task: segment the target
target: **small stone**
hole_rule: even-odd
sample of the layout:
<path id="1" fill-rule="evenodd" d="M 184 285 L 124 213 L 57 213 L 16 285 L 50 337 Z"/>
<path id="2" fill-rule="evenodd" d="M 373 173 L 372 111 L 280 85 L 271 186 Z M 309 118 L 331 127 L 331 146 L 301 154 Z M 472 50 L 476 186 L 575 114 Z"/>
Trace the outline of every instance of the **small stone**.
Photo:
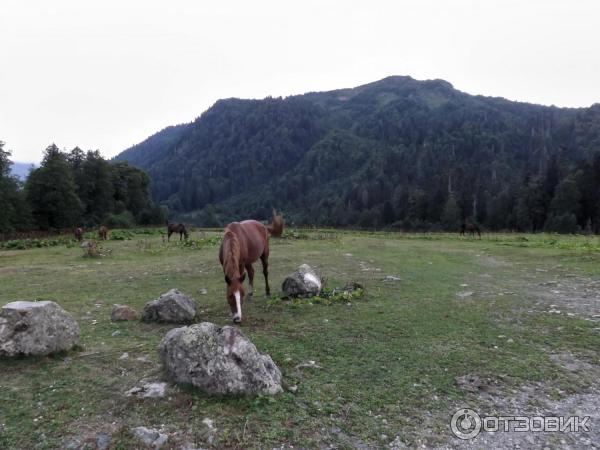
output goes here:
<path id="1" fill-rule="evenodd" d="M 298 369 L 308 368 L 313 369 L 322 369 L 322 367 L 321 366 L 316 364 L 316 362 L 311 360 L 297 365 L 296 366 L 295 368 Z"/>
<path id="2" fill-rule="evenodd" d="M 136 311 L 130 307 L 125 305 L 115 304 L 111 312 L 111 321 L 130 321 L 137 320 L 138 316 Z"/>
<path id="3" fill-rule="evenodd" d="M 146 445 L 151 447 L 155 449 L 160 449 L 167 441 L 169 437 L 165 434 L 161 433 L 156 430 L 141 426 L 134 428 L 131 430 L 135 437 L 137 438 Z"/>
<path id="4" fill-rule="evenodd" d="M 135 396 L 141 398 L 161 398 L 165 396 L 166 389 L 168 384 L 164 382 L 151 382 L 142 380 L 139 385 L 132 388 L 125 393 L 126 396 Z"/>
<path id="5" fill-rule="evenodd" d="M 401 281 L 401 278 L 397 276 L 392 275 L 388 275 L 383 278 L 384 283 L 385 282 L 392 282 Z"/>
<path id="6" fill-rule="evenodd" d="M 195 300 L 187 296 L 176 289 L 172 289 L 158 298 L 147 303 L 142 310 L 141 320 L 145 322 L 150 322 L 189 323 L 193 321 L 196 316 L 197 308 Z"/>
<path id="7" fill-rule="evenodd" d="M 464 299 L 472 296 L 475 293 L 472 291 L 461 291 L 456 294 L 459 298 Z"/>
<path id="8" fill-rule="evenodd" d="M 121 333 L 121 331 L 117 330 L 115 330 L 115 331 L 111 333 L 112 338 L 113 337 L 116 337 L 120 335 Z"/>
<path id="9" fill-rule="evenodd" d="M 97 435 L 96 440 L 96 449 L 99 450 L 107 450 L 109 447 L 111 439 L 110 435 L 106 433 L 101 433 Z"/>

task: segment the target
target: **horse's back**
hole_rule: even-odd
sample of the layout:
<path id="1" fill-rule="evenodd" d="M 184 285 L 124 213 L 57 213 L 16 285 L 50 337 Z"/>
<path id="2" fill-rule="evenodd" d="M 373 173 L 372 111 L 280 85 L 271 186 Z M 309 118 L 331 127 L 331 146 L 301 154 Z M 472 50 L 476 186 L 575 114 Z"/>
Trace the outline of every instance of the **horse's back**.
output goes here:
<path id="1" fill-rule="evenodd" d="M 237 235 L 239 239 L 244 241 L 243 246 L 245 247 L 247 255 L 245 255 L 246 262 L 251 263 L 260 258 L 264 253 L 267 243 L 267 232 L 265 226 L 260 222 L 253 220 L 246 220 L 241 222 L 234 222 L 227 225 L 226 229 L 229 229 Z"/>

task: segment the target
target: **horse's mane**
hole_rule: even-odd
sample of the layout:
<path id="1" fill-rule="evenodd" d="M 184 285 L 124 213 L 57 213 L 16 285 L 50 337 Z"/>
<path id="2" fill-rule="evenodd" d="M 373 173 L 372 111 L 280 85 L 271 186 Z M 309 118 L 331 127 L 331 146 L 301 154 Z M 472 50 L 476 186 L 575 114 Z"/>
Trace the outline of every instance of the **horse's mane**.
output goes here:
<path id="1" fill-rule="evenodd" d="M 223 266 L 225 274 L 231 278 L 239 278 L 239 268 L 240 244 L 237 235 L 229 229 L 226 229 L 223 238 Z"/>

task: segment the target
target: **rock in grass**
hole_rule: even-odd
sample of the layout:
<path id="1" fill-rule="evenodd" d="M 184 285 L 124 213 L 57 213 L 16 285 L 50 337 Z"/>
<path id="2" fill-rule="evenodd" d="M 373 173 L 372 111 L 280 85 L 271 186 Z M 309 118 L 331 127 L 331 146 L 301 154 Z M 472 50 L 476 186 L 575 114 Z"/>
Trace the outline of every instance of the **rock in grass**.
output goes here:
<path id="1" fill-rule="evenodd" d="M 194 325 L 170 330 L 163 339 L 158 350 L 159 356 L 168 375 L 178 383 L 190 384 L 210 394 L 274 394 L 282 392 L 281 379 L 281 372 L 270 357 L 259 353 L 255 346 L 238 328 L 230 326 L 220 327 L 208 321 Z"/>
<path id="2" fill-rule="evenodd" d="M 129 390 L 124 394 L 127 396 L 133 396 L 141 398 L 160 398 L 164 397 L 166 392 L 167 384 L 163 382 L 153 381 L 141 380 L 139 384 Z"/>
<path id="3" fill-rule="evenodd" d="M 144 307 L 141 314 L 141 320 L 145 322 L 189 323 L 193 321 L 196 315 L 197 307 L 195 300 L 187 296 L 176 289 L 172 289 L 158 298 L 147 303 Z"/>
<path id="4" fill-rule="evenodd" d="M 168 439 L 167 435 L 156 430 L 141 426 L 134 428 L 131 430 L 135 437 L 147 446 L 155 449 L 159 449 L 166 443 Z"/>
<path id="5" fill-rule="evenodd" d="M 46 355 L 56 352 L 69 350 L 77 343 L 80 333 L 80 328 L 74 318 L 56 303 L 52 301 L 33 302 L 29 301 L 17 301 L 4 305 L 0 311 L 0 356 L 35 355 Z"/>
<path id="6" fill-rule="evenodd" d="M 132 321 L 138 319 L 138 315 L 136 311 L 132 308 L 125 305 L 115 304 L 111 312 L 111 321 Z"/>
<path id="7" fill-rule="evenodd" d="M 282 286 L 282 290 L 287 297 L 310 297 L 318 295 L 321 291 L 322 285 L 321 281 L 312 268 L 306 264 L 302 264 L 297 271 L 287 276 L 283 282 Z"/>

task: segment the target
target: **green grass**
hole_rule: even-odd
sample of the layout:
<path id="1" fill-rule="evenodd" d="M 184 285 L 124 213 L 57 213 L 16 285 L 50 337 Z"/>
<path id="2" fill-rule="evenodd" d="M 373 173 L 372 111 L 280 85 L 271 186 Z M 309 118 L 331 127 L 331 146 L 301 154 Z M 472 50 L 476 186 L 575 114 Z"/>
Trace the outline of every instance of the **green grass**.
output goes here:
<path id="1" fill-rule="evenodd" d="M 415 444 L 424 415 L 439 411 L 443 420 L 450 417 L 456 405 L 478 400 L 457 387 L 455 378 L 469 373 L 495 379 L 508 388 L 542 380 L 569 392 L 584 387 L 548 358 L 548 352 L 569 351 L 591 360 L 598 358 L 600 335 L 594 328 L 597 324 L 578 316 L 550 315 L 533 308 L 536 283 L 563 271 L 599 278 L 599 238 L 544 235 L 485 235 L 480 241 L 449 234 L 408 234 L 325 230 L 288 232 L 282 240 L 271 239 L 270 279 L 273 290 L 301 263 L 309 263 L 325 278 L 330 289 L 354 280 L 365 286 L 364 295 L 342 301 L 312 302 L 265 299 L 261 270 L 256 271 L 254 302 L 245 304 L 242 330 L 281 367 L 286 385 L 298 385 L 297 393 L 288 392 L 274 397 L 212 397 L 188 387 L 174 389 L 168 398 L 156 400 L 133 399 L 122 394 L 141 379 L 161 377 L 156 348 L 171 325 L 109 322 L 112 303 L 125 303 L 139 310 L 146 302 L 175 286 L 198 300 L 201 319 L 224 325 L 230 323 L 218 253 L 218 231 L 193 231 L 188 244 L 164 243 L 159 233 L 130 231 L 129 239 L 102 243 L 111 253 L 106 258 L 84 258 L 81 248 L 62 246 L 0 252 L 0 304 L 19 299 L 54 299 L 78 319 L 82 332 L 80 348 L 61 356 L 0 360 L 0 449 L 58 448 L 66 439 L 108 430 L 112 433 L 112 449 L 128 449 L 137 445 L 127 430 L 134 426 L 166 427 L 173 448 L 187 441 L 210 448 L 204 417 L 212 418 L 218 431 L 211 445 L 216 448 L 270 448 L 284 443 L 313 449 L 320 443 L 336 443 L 346 449 L 358 441 L 382 447 L 398 436 L 409 445 Z M 429 421 L 428 445 L 445 442 L 449 437 L 447 420 Z M 295 369 L 299 363 L 314 360 L 322 369 Z M 461 299 L 455 294 L 468 288 L 474 295 Z M 400 282 L 382 281 L 385 275 L 400 276 Z M 497 295 L 510 289 L 515 295 Z M 118 359 L 126 351 L 129 359 Z"/>

